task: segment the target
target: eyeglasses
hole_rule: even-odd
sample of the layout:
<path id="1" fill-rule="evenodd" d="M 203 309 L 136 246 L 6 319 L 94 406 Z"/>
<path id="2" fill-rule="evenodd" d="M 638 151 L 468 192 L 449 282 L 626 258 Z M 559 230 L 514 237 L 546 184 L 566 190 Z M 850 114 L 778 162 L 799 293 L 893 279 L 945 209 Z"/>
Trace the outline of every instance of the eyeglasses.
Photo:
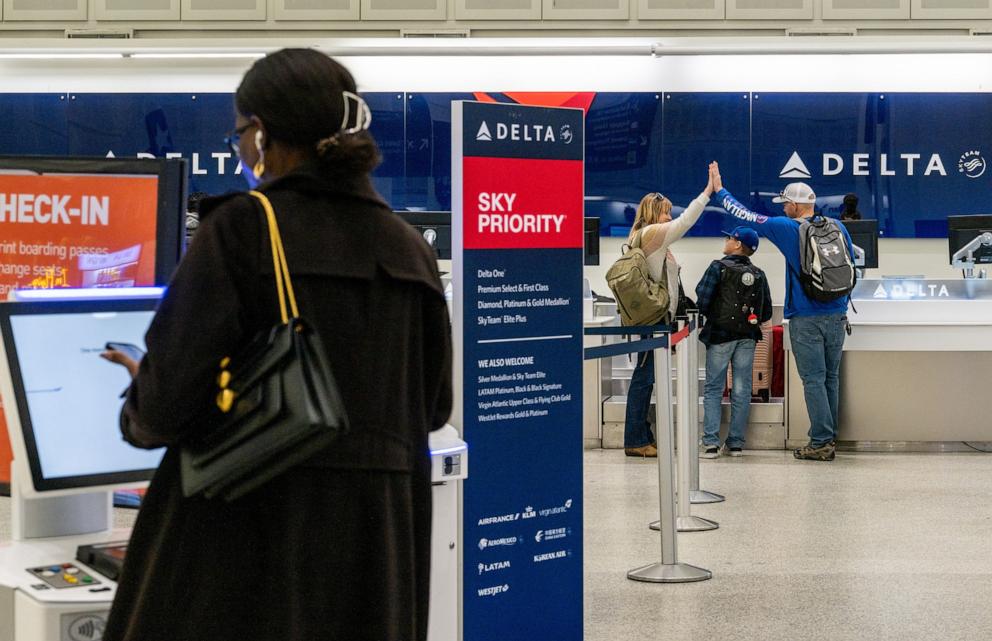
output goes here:
<path id="1" fill-rule="evenodd" d="M 231 149 L 236 158 L 240 158 L 240 151 L 239 144 L 241 135 L 251 127 L 253 126 L 253 123 L 249 123 L 232 131 L 227 134 L 224 139 L 224 143 Z"/>

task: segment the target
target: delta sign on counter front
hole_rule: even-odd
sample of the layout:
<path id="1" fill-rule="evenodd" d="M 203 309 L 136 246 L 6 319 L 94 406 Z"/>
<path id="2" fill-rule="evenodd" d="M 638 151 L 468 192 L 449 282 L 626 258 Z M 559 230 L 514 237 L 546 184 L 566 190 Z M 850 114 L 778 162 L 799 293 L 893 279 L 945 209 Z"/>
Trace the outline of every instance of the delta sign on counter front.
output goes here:
<path id="1" fill-rule="evenodd" d="M 5 300 L 12 289 L 35 289 L 152 285 L 155 281 L 158 177 L 141 175 L 77 174 L 58 173 L 32 174 L 20 172 L 0 173 L 0 297 Z M 0 411 L 0 483 L 9 482 L 10 450 L 5 422 Z"/>
<path id="2" fill-rule="evenodd" d="M 462 429 L 471 457 L 471 471 L 463 493 L 463 637 L 465 641 L 581 641 L 583 613 L 582 530 L 582 315 L 584 114 L 583 110 L 455 101 L 453 105 L 453 252 L 456 352 L 460 357 L 462 385 Z"/>

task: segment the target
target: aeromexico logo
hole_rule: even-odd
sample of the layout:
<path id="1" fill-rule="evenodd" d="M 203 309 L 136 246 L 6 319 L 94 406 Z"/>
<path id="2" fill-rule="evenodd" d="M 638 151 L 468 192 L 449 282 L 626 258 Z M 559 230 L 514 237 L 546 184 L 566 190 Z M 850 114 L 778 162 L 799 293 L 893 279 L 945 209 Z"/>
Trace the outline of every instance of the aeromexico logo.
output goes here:
<path id="1" fill-rule="evenodd" d="M 556 137 L 556 130 L 552 125 L 519 123 L 509 123 L 497 122 L 490 126 L 489 122 L 483 120 L 475 136 L 476 140 L 490 142 L 495 140 L 504 141 L 540 143 L 554 143 L 560 140 L 565 144 L 571 144 L 575 138 L 570 125 L 564 125 L 559 128 Z"/>
<path id="2" fill-rule="evenodd" d="M 820 168 L 822 176 L 827 177 L 849 174 L 856 176 L 948 176 L 947 164 L 939 153 L 926 154 L 914 153 L 879 154 L 874 158 L 872 154 L 856 153 L 847 157 L 834 153 L 822 153 Z M 978 178 L 984 174 L 987 164 L 980 150 L 969 150 L 961 155 L 957 162 L 958 172 L 971 179 Z M 798 151 L 794 151 L 780 172 L 780 179 L 809 179 L 813 177 L 811 170 Z"/>

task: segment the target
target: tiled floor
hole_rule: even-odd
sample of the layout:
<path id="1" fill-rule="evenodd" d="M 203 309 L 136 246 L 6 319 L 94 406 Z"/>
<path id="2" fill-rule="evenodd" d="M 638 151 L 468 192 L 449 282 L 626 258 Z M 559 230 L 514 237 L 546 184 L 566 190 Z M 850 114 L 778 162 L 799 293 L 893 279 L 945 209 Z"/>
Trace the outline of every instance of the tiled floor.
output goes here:
<path id="1" fill-rule="evenodd" d="M 712 570 L 712 580 L 690 584 L 644 584 L 626 579 L 627 570 L 659 560 L 659 537 L 646 526 L 658 517 L 656 461 L 628 459 L 619 451 L 591 451 L 585 453 L 585 622 L 585 638 L 591 641 L 689 640 L 750 641 L 940 641 L 992 639 L 992 454 L 840 454 L 834 463 L 797 462 L 786 452 L 748 452 L 744 458 L 701 461 L 701 487 L 727 495 L 726 503 L 694 507 L 694 513 L 720 522 L 719 530 L 679 535 L 679 559 Z M 9 499 L 0 499 L 0 540 L 9 539 Z M 135 511 L 118 510 L 117 524 L 129 525 Z"/>
<path id="2" fill-rule="evenodd" d="M 784 452 L 748 452 L 744 458 L 701 461 L 701 488 L 727 495 L 726 503 L 694 507 L 694 513 L 720 522 L 719 530 L 678 535 L 679 560 L 712 570 L 713 579 L 701 583 L 660 585 L 633 582 L 625 578 L 625 571 L 660 559 L 659 536 L 646 528 L 658 516 L 655 461 L 626 459 L 620 451 L 591 451 L 586 454 L 586 635 L 588 640 L 709 639 L 725 641 L 983 640 L 992 639 L 992 454 L 840 454 L 833 463 L 799 462 Z"/>

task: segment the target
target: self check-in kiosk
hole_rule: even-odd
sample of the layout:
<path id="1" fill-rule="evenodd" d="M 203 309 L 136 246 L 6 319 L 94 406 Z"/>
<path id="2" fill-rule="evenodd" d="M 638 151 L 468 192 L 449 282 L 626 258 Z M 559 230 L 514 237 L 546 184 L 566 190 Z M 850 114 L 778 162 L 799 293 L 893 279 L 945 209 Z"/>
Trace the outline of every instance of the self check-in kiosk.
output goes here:
<path id="1" fill-rule="evenodd" d="M 0 385 L 14 456 L 11 485 L 13 541 L 0 546 L 0 641 L 49 641 L 67 639 L 100 639 L 116 588 L 113 578 L 122 561 L 129 531 L 113 530 L 112 490 L 146 484 L 159 463 L 164 451 L 135 449 L 121 439 L 118 427 L 122 392 L 130 382 L 126 370 L 99 357 L 107 342 L 131 343 L 143 348 L 143 337 L 153 317 L 158 297 L 124 299 L 47 300 L 0 303 L 0 331 L 3 337 L 0 355 Z"/>
<path id="2" fill-rule="evenodd" d="M 164 451 L 135 449 L 120 438 L 119 413 L 129 379 L 126 370 L 99 357 L 108 342 L 129 343 L 144 349 L 143 338 L 162 292 L 161 288 L 138 288 L 127 290 L 20 291 L 17 302 L 0 303 L 0 392 L 6 400 L 5 410 L 15 457 L 11 487 L 14 541 L 0 545 L 0 641 L 100 640 L 126 552 L 130 530 L 113 530 L 112 493 L 116 488 L 144 486 L 155 471 Z M 430 434 L 434 507 L 433 520 L 430 641 L 456 639 L 459 607 L 458 482 L 467 477 L 467 449 L 454 428 L 448 426 Z"/>

